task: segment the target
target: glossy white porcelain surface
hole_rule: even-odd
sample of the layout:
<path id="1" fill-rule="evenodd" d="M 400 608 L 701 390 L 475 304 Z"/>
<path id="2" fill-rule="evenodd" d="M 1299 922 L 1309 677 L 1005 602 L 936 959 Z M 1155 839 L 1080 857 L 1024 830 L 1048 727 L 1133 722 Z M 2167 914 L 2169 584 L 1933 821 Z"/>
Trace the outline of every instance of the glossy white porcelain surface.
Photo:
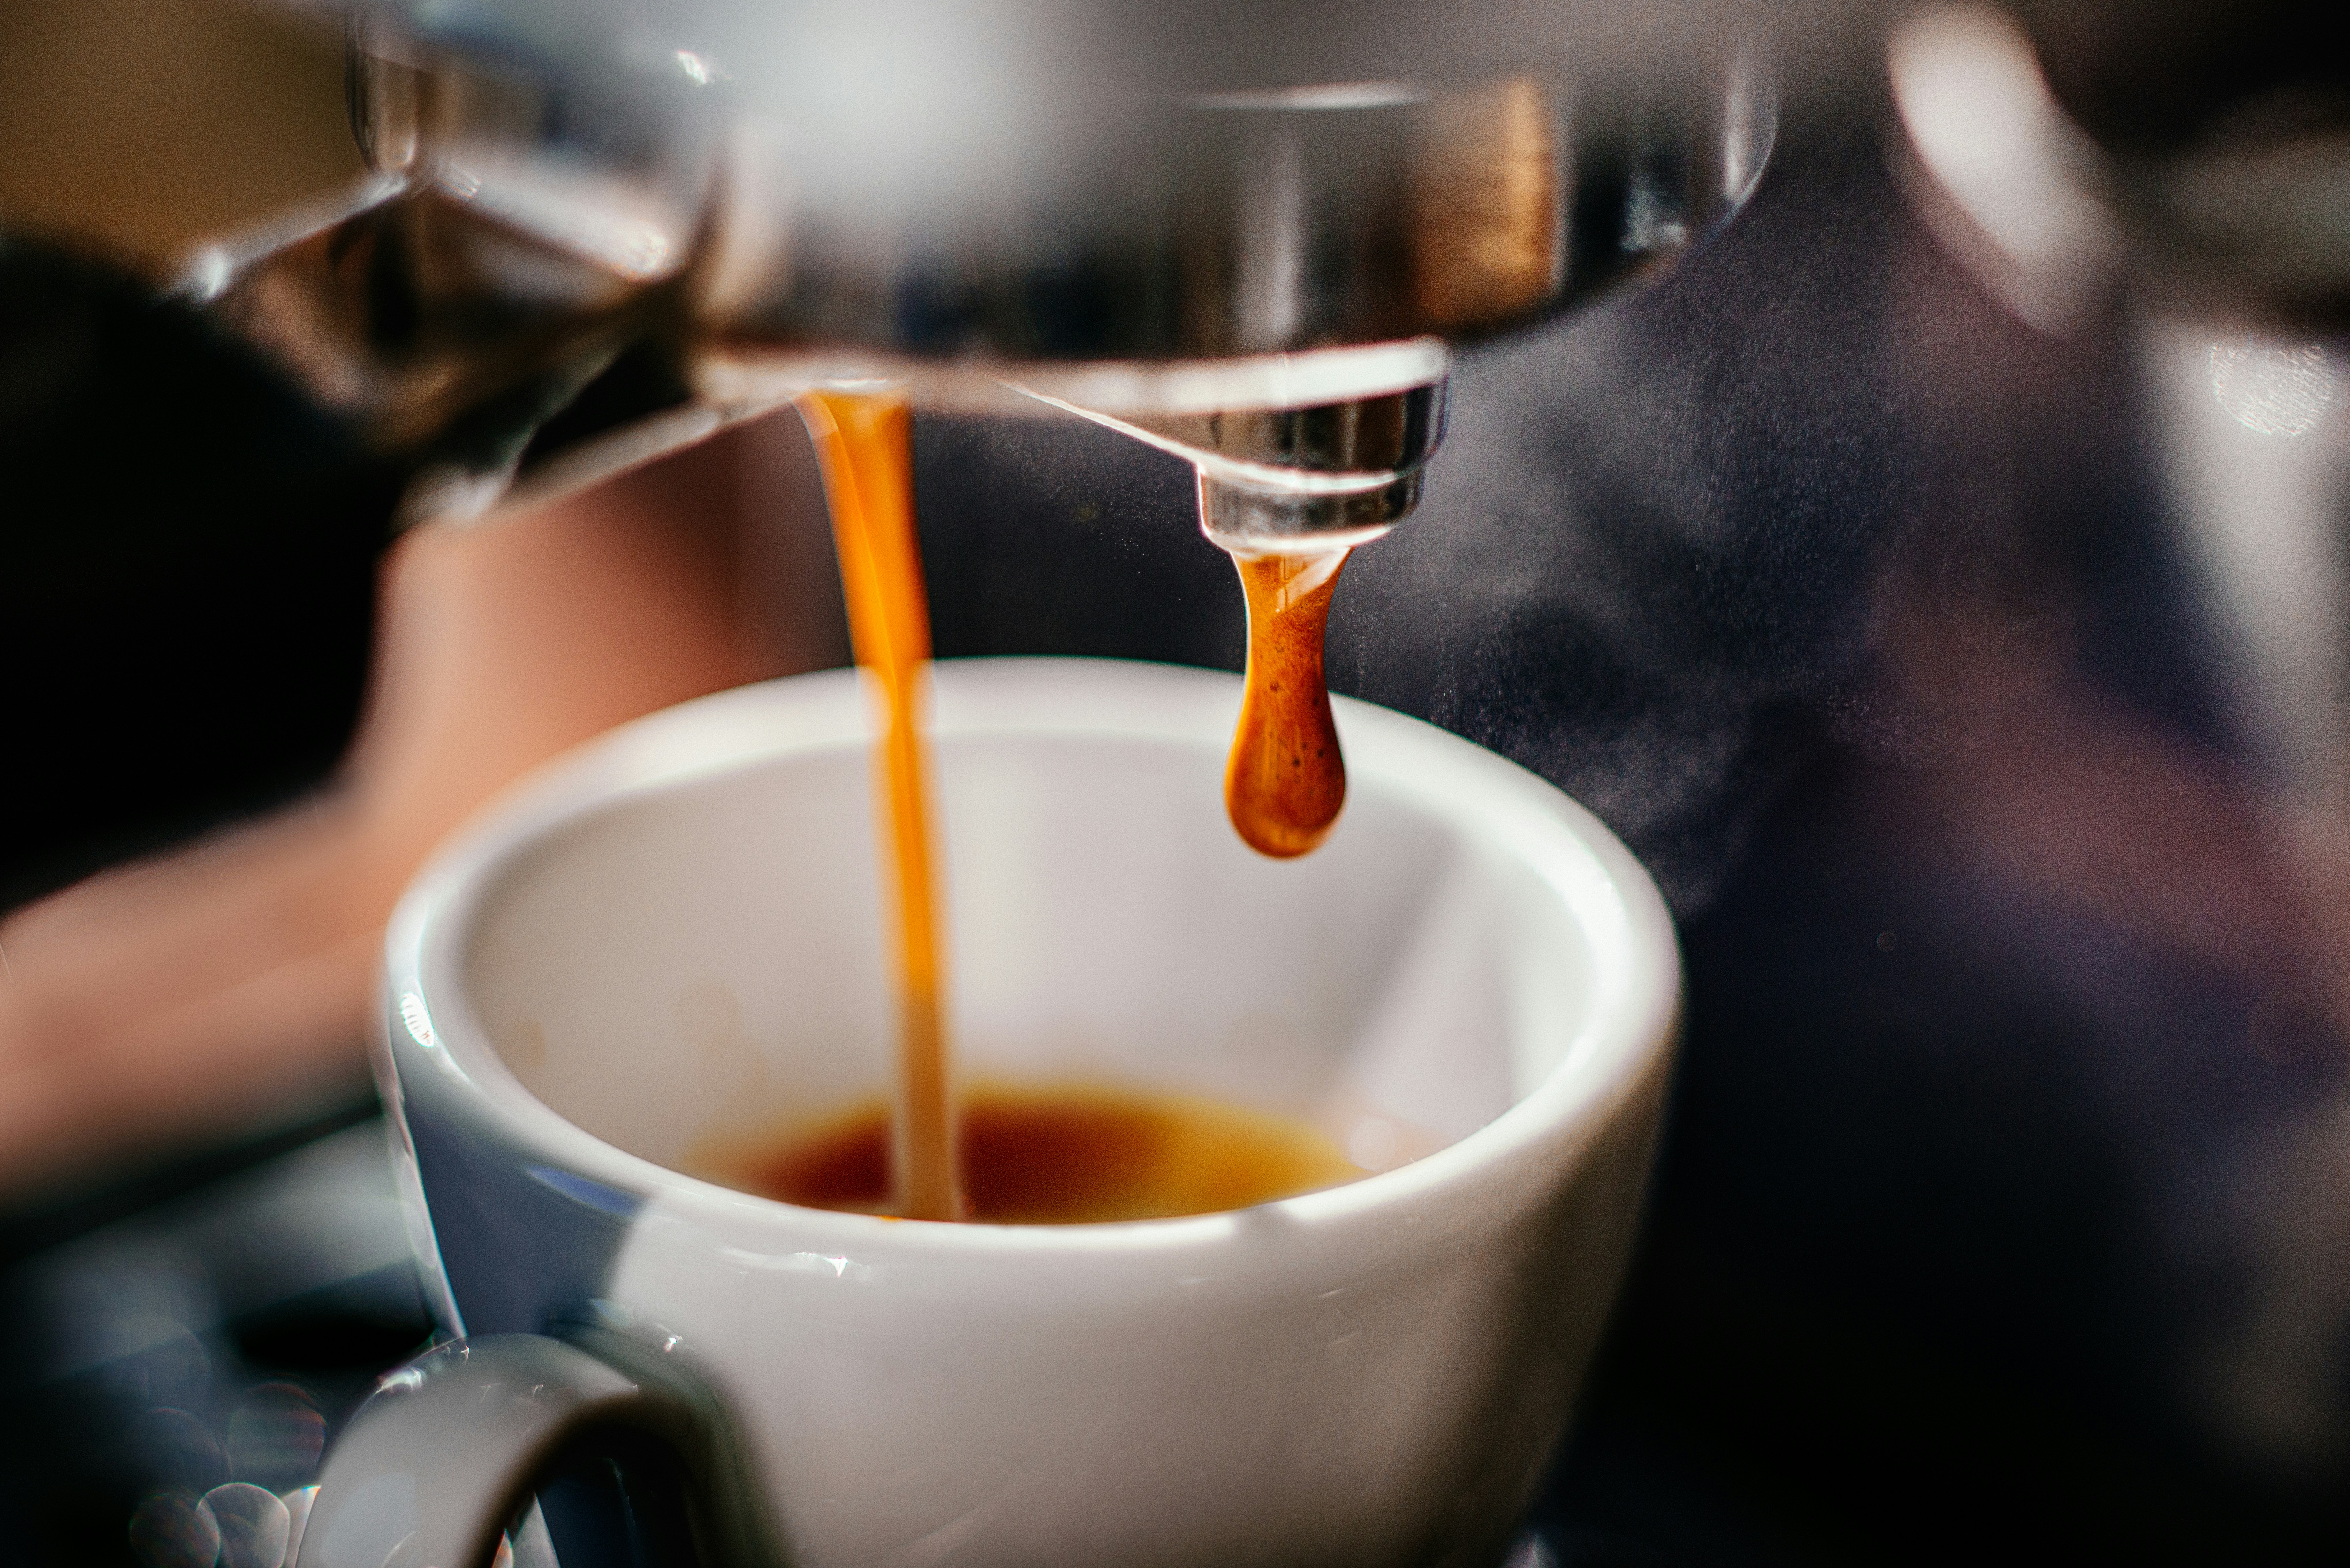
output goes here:
<path id="1" fill-rule="evenodd" d="M 1597 822 L 1539 779 L 1458 739 L 1377 708 L 1338 705 L 1352 789 L 1345 817 L 1322 852 L 1285 865 L 1254 857 L 1222 821 L 1220 770 L 1239 691 L 1232 677 L 1144 665 L 1010 659 L 941 666 L 935 707 L 950 893 L 953 1039 L 969 1073 L 1174 1087 L 1310 1116 L 1373 1161 L 1435 1150 L 1358 1183 L 1228 1215 L 1072 1229 L 942 1226 L 795 1210 L 675 1174 L 706 1139 L 878 1093 L 889 1047 L 864 695 L 848 675 L 806 677 L 717 696 L 629 725 L 534 780 L 444 854 L 406 900 L 391 933 L 385 1045 L 401 1096 L 534 1161 L 637 1198 L 601 1294 L 696 1348 L 738 1416 L 795 1562 L 831 1563 L 1367 1563 L 1482 1560 L 1496 1551 L 1565 1416 L 1624 1265 L 1659 1115 L 1679 989 L 1671 927 L 1648 877 Z"/>

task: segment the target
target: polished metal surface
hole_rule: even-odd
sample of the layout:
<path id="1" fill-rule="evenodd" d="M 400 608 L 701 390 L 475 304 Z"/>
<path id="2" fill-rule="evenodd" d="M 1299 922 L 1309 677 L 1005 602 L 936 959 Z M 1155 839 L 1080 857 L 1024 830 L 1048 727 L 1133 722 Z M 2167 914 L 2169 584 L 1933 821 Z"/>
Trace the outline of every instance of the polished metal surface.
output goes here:
<path id="1" fill-rule="evenodd" d="M 2350 326 L 2350 55 L 2314 45 L 2333 16 L 2306 0 L 1942 0 L 1908 10 L 1888 34 L 1888 75 L 1905 130 L 1915 194 L 1945 239 L 2013 309 L 2043 327 L 2068 327 L 2122 285 L 2162 312 L 2293 334 L 2338 334 Z"/>
<path id="2" fill-rule="evenodd" d="M 1006 2 L 984 6 L 813 8 L 380 5 L 349 29 L 352 123 L 377 177 L 341 211 L 199 257 L 190 286 L 420 471 L 411 513 L 457 516 L 578 483 L 825 383 L 899 383 L 925 400 L 993 406 L 1021 395 L 1116 424 L 1198 462 L 1210 531 L 1237 548 L 1290 548 L 1372 536 L 1409 512 L 1441 429 L 1445 347 L 1543 317 L 1668 262 L 1743 200 L 1773 140 L 1776 108 L 1767 29 L 1745 8 L 1286 4 L 1189 12 L 1185 27 L 1122 6 Z"/>
<path id="3" fill-rule="evenodd" d="M 2169 309 L 2256 319 L 2274 327 L 2338 332 L 2350 327 L 2350 52 L 2322 43 L 2341 22 L 2334 6 L 2314 0 L 2012 0 L 2056 103 L 2095 149 L 2097 186 L 2128 238 L 2140 285 Z"/>

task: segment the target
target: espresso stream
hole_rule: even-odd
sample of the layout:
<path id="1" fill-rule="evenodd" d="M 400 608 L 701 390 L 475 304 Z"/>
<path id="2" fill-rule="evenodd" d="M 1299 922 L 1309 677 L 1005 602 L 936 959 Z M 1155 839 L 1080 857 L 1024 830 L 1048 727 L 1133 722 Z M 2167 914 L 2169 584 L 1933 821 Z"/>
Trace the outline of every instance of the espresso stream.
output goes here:
<path id="1" fill-rule="evenodd" d="M 1247 601 L 1249 637 L 1243 701 L 1226 769 L 1225 795 L 1229 818 L 1243 839 L 1264 856 L 1280 858 L 1298 857 L 1319 846 L 1337 819 L 1346 793 L 1345 769 L 1324 673 L 1325 634 L 1332 596 L 1347 551 L 1304 555 L 1234 556 Z"/>
<path id="2" fill-rule="evenodd" d="M 1313 1128 L 1277 1116 L 1173 1096 L 1128 1096 L 1104 1091 L 976 1092 L 954 1106 L 941 1004 L 945 962 L 937 888 L 929 748 L 921 708 L 931 649 L 927 607 L 911 492 L 910 407 L 901 397 L 814 392 L 799 403 L 824 476 L 855 658 L 871 677 L 882 708 L 879 755 L 887 858 L 895 896 L 899 1035 L 895 1091 L 889 1104 L 751 1158 L 723 1158 L 720 1177 L 787 1200 L 929 1219 L 1051 1223 L 1201 1212 L 1256 1203 L 1361 1175 Z M 1344 804 L 1345 770 L 1324 680 L 1323 644 L 1331 596 L 1347 552 L 1235 556 L 1247 601 L 1250 640 L 1243 704 L 1225 776 L 1227 812 L 1241 838 L 1267 857 L 1294 858 L 1323 842 Z"/>
<path id="3" fill-rule="evenodd" d="M 802 409 L 822 469 L 855 657 L 874 680 L 883 708 L 879 749 L 889 863 L 894 870 L 900 1034 L 893 1121 L 897 1212 L 917 1219 L 958 1220 L 965 1213 L 958 1188 L 942 1012 L 943 952 L 933 869 L 935 837 L 929 797 L 931 770 L 920 705 L 931 649 L 927 606 L 911 500 L 910 414 L 904 400 L 818 392 L 803 399 Z"/>

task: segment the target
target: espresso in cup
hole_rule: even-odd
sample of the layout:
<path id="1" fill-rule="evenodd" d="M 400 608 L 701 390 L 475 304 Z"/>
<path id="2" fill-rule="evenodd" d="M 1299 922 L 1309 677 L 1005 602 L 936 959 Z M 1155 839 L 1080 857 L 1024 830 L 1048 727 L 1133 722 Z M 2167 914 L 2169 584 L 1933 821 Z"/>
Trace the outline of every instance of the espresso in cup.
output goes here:
<path id="1" fill-rule="evenodd" d="M 957 1097 L 957 1145 L 965 1219 L 978 1223 L 1068 1224 L 1151 1220 L 1232 1210 L 1336 1185 L 1367 1175 L 1324 1130 L 1298 1118 L 1199 1097 L 1089 1085 L 1040 1085 L 1014 1084 L 974 1085 Z M 686 1171 L 763 1197 L 819 1209 L 876 1214 L 892 1213 L 891 1106 L 878 1101 L 817 1124 L 795 1127 L 768 1140 L 698 1150 L 685 1164 Z"/>

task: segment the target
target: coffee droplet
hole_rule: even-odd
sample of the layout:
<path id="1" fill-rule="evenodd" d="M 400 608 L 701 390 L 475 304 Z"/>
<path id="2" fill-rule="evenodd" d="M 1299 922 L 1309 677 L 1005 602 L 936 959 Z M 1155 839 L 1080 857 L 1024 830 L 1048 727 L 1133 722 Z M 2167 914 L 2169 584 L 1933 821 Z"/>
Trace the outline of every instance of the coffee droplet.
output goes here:
<path id="1" fill-rule="evenodd" d="M 1260 853 L 1281 859 L 1314 850 L 1328 834 L 1345 802 L 1345 766 L 1324 677 L 1324 641 L 1331 598 L 1347 551 L 1313 554 L 1234 556 L 1247 601 L 1249 641 L 1243 706 L 1228 763 L 1224 793 L 1230 819 L 1242 838 Z"/>

